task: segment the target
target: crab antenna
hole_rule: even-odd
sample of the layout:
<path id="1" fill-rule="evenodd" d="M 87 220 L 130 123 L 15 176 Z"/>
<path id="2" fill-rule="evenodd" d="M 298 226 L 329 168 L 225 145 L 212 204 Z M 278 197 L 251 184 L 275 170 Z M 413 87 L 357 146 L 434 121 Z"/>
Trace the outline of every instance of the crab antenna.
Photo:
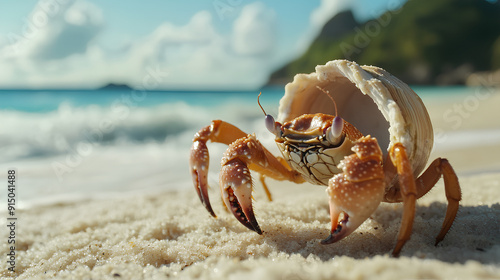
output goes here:
<path id="1" fill-rule="evenodd" d="M 330 94 L 329 91 L 326 90 L 318 86 L 315 87 L 317 88 L 324 93 L 331 99 L 334 104 L 335 112 L 335 116 L 338 116 L 337 105 L 334 99 Z"/>
<path id="2" fill-rule="evenodd" d="M 261 91 L 258 96 L 258 100 L 256 101 L 258 101 L 258 105 L 259 105 L 265 116 L 266 115 L 267 117 L 267 114 L 260 103 L 260 100 L 259 100 L 262 93 Z"/>

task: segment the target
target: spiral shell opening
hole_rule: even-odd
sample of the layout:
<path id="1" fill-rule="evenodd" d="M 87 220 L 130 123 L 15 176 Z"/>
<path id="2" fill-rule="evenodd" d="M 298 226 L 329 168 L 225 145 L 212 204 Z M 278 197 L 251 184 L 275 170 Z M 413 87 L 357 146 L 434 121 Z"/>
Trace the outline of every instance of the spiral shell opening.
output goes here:
<path id="1" fill-rule="evenodd" d="M 335 115 L 335 107 L 329 97 L 322 90 L 327 91 L 335 100 L 338 110 L 338 115 L 353 125 L 364 135 L 371 135 L 377 139 L 382 150 L 386 153 L 394 143 L 402 143 L 406 148 L 416 176 L 422 171 L 426 164 L 433 145 L 433 132 L 431 122 L 425 107 L 418 95 L 407 85 L 381 68 L 370 66 L 360 66 L 354 62 L 343 60 L 335 60 L 316 67 L 316 72 L 309 74 L 298 74 L 294 77 L 294 81 L 286 85 L 285 94 L 280 102 L 278 121 L 283 123 L 291 120 L 303 114 L 320 113 Z"/>

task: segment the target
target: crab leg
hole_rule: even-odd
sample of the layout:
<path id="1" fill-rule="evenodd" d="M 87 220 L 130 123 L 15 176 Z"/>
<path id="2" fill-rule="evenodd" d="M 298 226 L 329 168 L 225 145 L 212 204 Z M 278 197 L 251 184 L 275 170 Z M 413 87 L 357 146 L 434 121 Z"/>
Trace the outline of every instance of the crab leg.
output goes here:
<path id="1" fill-rule="evenodd" d="M 253 184 L 249 169 L 259 172 L 262 175 L 278 180 L 287 180 L 299 183 L 304 181 L 300 174 L 290 169 L 289 166 L 285 165 L 262 146 L 253 134 L 239 139 L 230 144 L 221 161 L 222 167 L 220 175 L 221 194 L 224 202 L 228 208 L 238 220 L 241 223 L 248 228 L 260 234 L 263 234 L 255 218 L 252 206 L 252 188 Z"/>
<path id="2" fill-rule="evenodd" d="M 417 196 L 417 189 L 410 162 L 408 159 L 406 152 L 406 148 L 400 143 L 395 143 L 389 152 L 389 155 L 393 164 L 397 168 L 398 178 L 399 178 L 400 192 L 403 202 L 403 215 L 396 245 L 392 253 L 394 256 L 398 256 L 404 244 L 410 239 L 415 213 L 415 208 Z"/>
<path id="3" fill-rule="evenodd" d="M 202 203 L 211 215 L 216 218 L 216 215 L 211 206 L 208 195 L 208 190 L 207 177 L 209 165 L 209 153 L 205 142 L 209 141 L 227 144 L 228 145 L 238 138 L 244 137 L 248 135 L 236 127 L 230 124 L 220 120 L 214 120 L 211 124 L 203 128 L 195 134 L 192 147 L 190 153 L 190 168 L 195 188 Z"/>
<path id="4" fill-rule="evenodd" d="M 355 153 L 345 158 L 341 163 L 343 173 L 337 175 L 330 179 L 327 191 L 330 198 L 330 213 L 332 225 L 331 233 L 329 237 L 321 242 L 323 244 L 329 244 L 340 240 L 351 233 L 365 221 L 376 209 L 382 200 L 385 188 L 384 174 L 382 164 L 382 153 L 375 138 L 368 136 L 359 139 L 354 145 L 352 149 Z"/>
<path id="5" fill-rule="evenodd" d="M 449 230 L 457 214 L 461 197 L 461 192 L 458 179 L 452 167 L 446 159 L 438 158 L 434 160 L 423 174 L 412 184 L 412 176 L 401 175 L 404 170 L 400 170 L 399 166 L 403 166 L 408 165 L 408 161 L 402 147 L 395 147 L 394 160 L 395 165 L 398 166 L 398 173 L 400 174 L 400 188 L 394 188 L 395 192 L 390 192 L 390 196 L 385 199 L 390 202 L 399 202 L 403 201 L 405 205 L 401 228 L 396 247 L 393 252 L 393 255 L 397 255 L 406 241 L 410 238 L 412 224 L 415 210 L 414 201 L 427 193 L 437 182 L 443 176 L 445 185 L 445 191 L 448 203 L 446 215 L 440 231 L 436 239 L 435 245 L 442 241 Z"/>
<path id="6" fill-rule="evenodd" d="M 442 175 L 444 179 L 445 191 L 448 203 L 446 214 L 442 227 L 436 239 L 435 245 L 442 241 L 449 230 L 457 214 L 459 206 L 459 202 L 461 199 L 461 191 L 458 178 L 452 167 L 446 159 L 438 158 L 433 161 L 426 171 L 419 177 L 418 182 L 421 183 L 417 185 L 418 197 L 422 196 L 430 190 L 436 183 Z"/>
<path id="7" fill-rule="evenodd" d="M 227 207 L 240 222 L 252 230 L 262 233 L 254 216 L 251 201 L 252 182 L 249 169 L 259 172 L 261 176 L 270 177 L 277 180 L 289 180 L 300 184 L 304 181 L 299 173 L 292 170 L 283 159 L 275 157 L 256 140 L 254 135 L 248 135 L 236 127 L 226 122 L 216 119 L 212 124 L 201 129 L 194 137 L 190 155 L 190 165 L 194 186 L 202 203 L 211 215 L 216 217 L 209 200 L 207 178 L 209 163 L 209 153 L 206 145 L 207 141 L 222 143 L 229 145 L 228 149 L 224 154 L 220 176 L 222 198 Z M 271 197 L 265 185 L 266 194 Z"/>

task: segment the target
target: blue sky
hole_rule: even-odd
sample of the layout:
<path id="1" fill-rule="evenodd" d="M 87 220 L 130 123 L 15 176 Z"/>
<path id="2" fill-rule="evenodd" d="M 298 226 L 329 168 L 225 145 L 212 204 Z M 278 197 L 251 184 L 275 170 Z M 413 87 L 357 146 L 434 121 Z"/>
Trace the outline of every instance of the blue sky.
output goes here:
<path id="1" fill-rule="evenodd" d="M 255 89 L 263 85 L 272 71 L 304 51 L 324 23 L 337 12 L 351 7 L 358 21 L 369 20 L 391 7 L 399 4 L 404 0 L 353 0 L 275 1 L 225 0 L 170 1 L 162 0 L 140 1 L 54 0 L 32 1 L 0 1 L 0 88 L 94 88 L 110 82 L 127 83 L 133 86 L 144 86 L 145 77 L 153 75 L 155 80 L 147 85 L 157 89 L 174 88 L 197 89 Z"/>

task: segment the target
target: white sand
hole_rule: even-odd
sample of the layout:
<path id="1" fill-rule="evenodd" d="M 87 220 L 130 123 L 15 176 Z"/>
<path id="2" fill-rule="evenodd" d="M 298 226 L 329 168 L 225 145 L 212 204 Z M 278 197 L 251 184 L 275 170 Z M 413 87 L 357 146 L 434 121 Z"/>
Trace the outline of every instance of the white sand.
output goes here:
<path id="1" fill-rule="evenodd" d="M 212 202 L 219 219 L 211 218 L 199 201 L 194 190 L 162 193 L 109 200 L 97 200 L 40 207 L 18 212 L 17 255 L 16 272 L 11 274 L 5 261 L 0 262 L 1 277 L 17 276 L 22 279 L 163 279 L 171 277 L 219 279 L 500 279 L 500 143 L 493 142 L 482 146 L 479 138 L 477 146 L 443 149 L 432 155 L 447 157 L 459 172 L 463 195 L 460 210 L 452 228 L 442 243 L 435 247 L 434 239 L 440 228 L 447 207 L 442 181 L 427 195 L 419 201 L 411 240 L 405 245 L 399 258 L 390 257 L 400 224 L 401 204 L 382 204 L 368 221 L 341 242 L 326 246 L 318 243 L 329 235 L 328 200 L 323 187 L 268 181 L 276 201 L 268 202 L 259 184 L 255 184 L 255 212 L 264 234 L 260 236 L 246 229 L 224 210 L 216 188 L 210 190 Z M 458 128 L 449 128 L 450 124 L 441 118 L 442 112 L 464 100 L 427 103 L 434 122 L 451 138 L 459 131 L 473 131 L 477 129 L 500 130 L 498 123 L 500 96 L 492 95 L 467 117 Z M 1 242 L 0 254 L 5 257 L 8 250 L 6 242 Z"/>

